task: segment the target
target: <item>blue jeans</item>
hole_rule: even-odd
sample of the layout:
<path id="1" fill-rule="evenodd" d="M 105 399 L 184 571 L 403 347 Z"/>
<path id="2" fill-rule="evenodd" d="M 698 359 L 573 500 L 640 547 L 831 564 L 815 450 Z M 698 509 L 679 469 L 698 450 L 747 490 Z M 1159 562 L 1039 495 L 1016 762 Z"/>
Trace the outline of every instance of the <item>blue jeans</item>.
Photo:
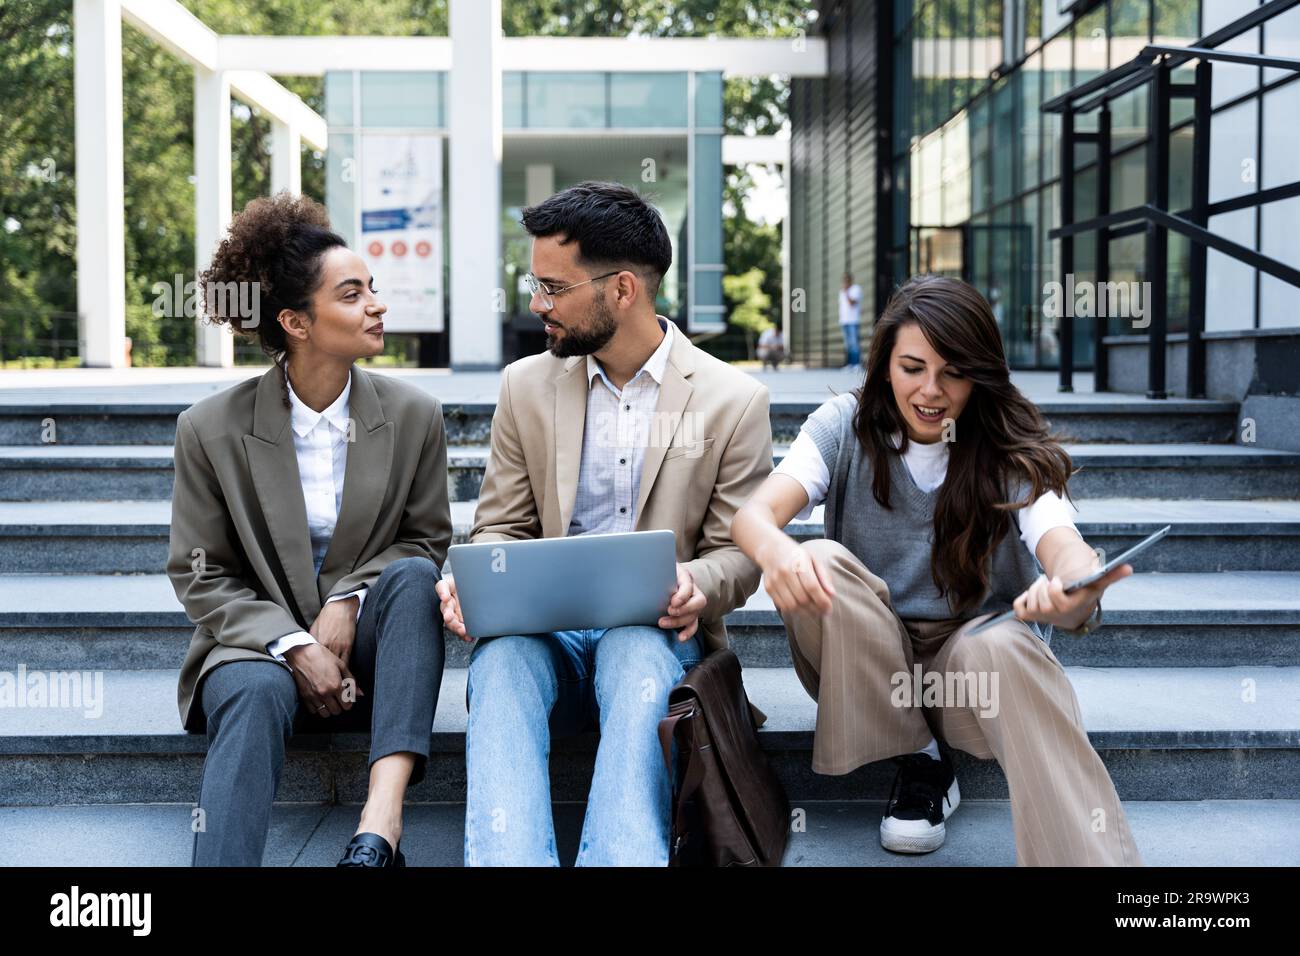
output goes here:
<path id="1" fill-rule="evenodd" d="M 668 862 L 670 785 L 657 734 L 658 723 L 666 714 L 669 691 L 701 657 L 697 637 L 681 643 L 671 631 L 643 625 L 482 639 L 473 650 L 468 673 L 467 786 L 464 865 L 558 866 L 548 767 L 551 737 L 599 728 L 600 738 L 576 866 L 663 866 Z"/>
<path id="2" fill-rule="evenodd" d="M 861 361 L 859 341 L 859 325 L 855 323 L 847 323 L 839 325 L 843 335 L 846 352 L 846 364 L 853 365 L 859 365 Z"/>

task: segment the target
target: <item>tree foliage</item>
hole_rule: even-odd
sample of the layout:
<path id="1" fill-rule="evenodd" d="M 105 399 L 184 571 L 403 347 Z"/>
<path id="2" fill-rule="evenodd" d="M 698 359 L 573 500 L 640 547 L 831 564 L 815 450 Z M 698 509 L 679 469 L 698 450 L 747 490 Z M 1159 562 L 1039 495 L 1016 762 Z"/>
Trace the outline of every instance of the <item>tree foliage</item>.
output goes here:
<path id="1" fill-rule="evenodd" d="M 29 339 L 75 336 L 75 320 L 56 327 L 57 315 L 77 312 L 72 0 L 4 0 L 0 5 L 0 361 L 11 357 L 23 330 Z M 193 70 L 132 26 L 122 25 L 125 195 L 126 302 L 137 364 L 193 362 L 193 320 L 153 317 L 154 284 L 194 279 Z M 507 36 L 797 36 L 805 28 L 806 2 L 779 0 L 503 0 L 502 27 Z M 447 0 L 262 0 L 180 0 L 216 33 L 278 35 L 447 35 Z M 236 100 L 232 108 L 232 191 L 235 210 L 270 187 L 270 122 Z M 779 78 L 728 80 L 723 97 L 728 132 L 770 134 L 784 125 L 787 88 Z M 760 267 L 769 296 L 772 261 L 779 265 L 779 239 L 743 219 L 743 199 L 726 223 L 727 270 L 735 275 Z M 324 108 L 323 81 L 318 77 L 280 77 L 282 83 L 320 113 Z M 303 192 L 324 201 L 324 157 L 306 150 L 303 160 Z"/>

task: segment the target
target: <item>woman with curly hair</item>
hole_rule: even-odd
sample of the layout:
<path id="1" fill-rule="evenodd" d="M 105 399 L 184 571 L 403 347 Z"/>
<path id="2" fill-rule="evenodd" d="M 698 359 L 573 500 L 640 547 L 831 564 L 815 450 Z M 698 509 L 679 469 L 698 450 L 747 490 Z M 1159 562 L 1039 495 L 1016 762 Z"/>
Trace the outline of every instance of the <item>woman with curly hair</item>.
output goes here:
<path id="1" fill-rule="evenodd" d="M 823 404 L 806 420 L 787 457 L 733 519 L 733 539 L 762 569 L 766 589 L 784 620 L 798 677 L 818 705 L 812 765 L 815 772 L 840 776 L 870 762 L 896 757 L 900 765 L 880 832 L 885 849 L 914 853 L 931 852 L 944 842 L 944 822 L 961 800 L 950 761 L 936 741 L 1001 764 L 1008 782 L 1018 862 L 1023 865 L 1137 865 L 1141 862 L 1114 786 L 1087 737 L 1075 693 L 1049 645 L 1052 626 L 1084 634 L 1100 622 L 1100 600 L 1106 587 L 1133 572 L 1127 563 L 1077 593 L 1064 594 L 1063 584 L 1098 568 L 1098 558 L 1076 530 L 1066 499 L 1071 459 L 1049 433 L 1037 408 L 1011 382 L 998 328 L 987 301 L 970 285 L 948 277 L 916 276 L 897 289 L 874 328 L 864 385 Z M 782 530 L 796 516 L 805 521 L 825 501 L 825 538 L 798 544 Z M 1007 609 L 1016 617 L 973 634 L 978 624 Z"/>
<path id="2" fill-rule="evenodd" d="M 253 200 L 234 220 L 200 281 L 209 320 L 256 339 L 275 364 L 267 373 L 197 402 L 178 417 L 168 575 L 196 630 L 180 675 L 179 708 L 185 729 L 208 735 L 193 853 L 193 865 L 260 865 L 290 734 L 299 731 L 370 730 L 369 790 L 356 833 L 343 853 L 339 866 L 400 866 L 403 794 L 423 778 L 445 656 L 435 588 L 451 537 L 443 415 L 438 400 L 393 378 L 369 374 L 353 363 L 383 353 L 383 306 L 365 263 L 330 228 L 326 211 L 311 199 L 282 194 Z"/>

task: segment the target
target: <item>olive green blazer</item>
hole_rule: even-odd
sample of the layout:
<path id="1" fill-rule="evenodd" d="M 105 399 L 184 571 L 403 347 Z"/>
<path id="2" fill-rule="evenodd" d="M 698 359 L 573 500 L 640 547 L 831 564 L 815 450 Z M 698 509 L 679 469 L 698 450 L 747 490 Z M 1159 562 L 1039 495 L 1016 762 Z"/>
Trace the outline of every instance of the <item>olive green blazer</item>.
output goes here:
<path id="1" fill-rule="evenodd" d="M 416 387 L 353 366 L 349 409 L 354 428 L 348 449 L 341 511 L 318 578 L 315 573 L 283 376 L 278 368 L 198 402 L 178 417 L 174 452 L 175 472 L 167 574 L 195 629 L 179 680 L 178 701 L 182 723 L 189 731 L 204 732 L 205 716 L 196 701 L 204 675 L 219 665 L 236 660 L 267 660 L 286 667 L 266 653 L 266 645 L 277 637 L 311 627 L 328 596 L 372 584 L 388 564 L 403 557 L 424 556 L 442 566 L 452 537 L 444 424 L 440 402 Z"/>

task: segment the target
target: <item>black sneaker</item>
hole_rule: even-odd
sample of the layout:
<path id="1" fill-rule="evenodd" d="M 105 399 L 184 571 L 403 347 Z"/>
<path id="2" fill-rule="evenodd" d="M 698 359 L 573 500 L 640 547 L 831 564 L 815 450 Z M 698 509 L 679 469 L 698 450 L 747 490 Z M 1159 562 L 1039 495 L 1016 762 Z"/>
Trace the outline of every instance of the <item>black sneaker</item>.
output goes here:
<path id="1" fill-rule="evenodd" d="M 895 758 L 900 767 L 894 782 L 886 812 L 879 827 L 882 848 L 901 853 L 929 853 L 941 847 L 945 838 L 945 821 L 960 804 L 959 789 L 951 763 L 946 756 L 937 761 L 925 753 L 914 753 Z"/>

